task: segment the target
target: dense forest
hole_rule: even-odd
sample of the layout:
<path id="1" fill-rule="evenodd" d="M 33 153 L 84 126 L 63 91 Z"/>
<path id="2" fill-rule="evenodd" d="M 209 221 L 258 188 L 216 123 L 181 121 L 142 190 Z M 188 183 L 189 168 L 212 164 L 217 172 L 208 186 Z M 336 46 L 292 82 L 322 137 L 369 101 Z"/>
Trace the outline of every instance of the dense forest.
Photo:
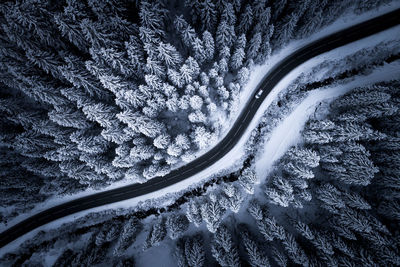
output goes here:
<path id="1" fill-rule="evenodd" d="M 305 37 L 333 21 L 345 11 L 364 12 L 386 1 L 273 1 L 211 1 L 133 1 L 127 0 L 105 1 L 68 1 L 25 0 L 13 2 L 6 2 L 0 5 L 0 48 L 1 170 L 0 187 L 2 206 L 10 207 L 1 217 L 5 220 L 27 210 L 51 196 L 75 193 L 86 188 L 100 188 L 120 180 L 141 183 L 156 176 L 162 176 L 178 165 L 193 160 L 197 153 L 215 143 L 237 109 L 239 92 L 246 82 L 253 65 L 265 62 L 272 52 L 291 39 Z"/>
<path id="2" fill-rule="evenodd" d="M 199 234 L 179 239 L 176 245 L 176 256 L 180 266 L 207 266 L 215 260 L 220 266 L 291 266 L 295 265 L 310 266 L 396 266 L 400 264 L 399 241 L 399 171 L 400 127 L 399 120 L 400 82 L 397 80 L 355 89 L 329 104 L 329 114 L 323 118 L 309 120 L 302 134 L 303 140 L 299 145 L 288 150 L 276 165 L 263 184 L 254 192 L 255 177 L 250 188 L 241 182 L 250 178 L 246 170 L 240 177 L 237 184 L 242 186 L 242 192 L 249 194 L 245 201 L 242 193 L 233 185 L 227 185 L 213 191 L 207 197 L 191 202 L 187 208 L 187 216 L 190 221 L 199 226 L 204 221 L 210 233 L 206 236 L 212 241 L 210 246 L 201 241 Z M 207 258 L 207 249 L 211 251 L 213 259 Z M 195 251 L 188 249 L 188 243 L 196 247 Z M 228 208 L 233 212 L 226 217 Z M 253 220 L 248 220 L 247 212 Z"/>
<path id="3" fill-rule="evenodd" d="M 400 264 L 399 235 L 400 212 L 399 207 L 399 183 L 400 123 L 399 119 L 400 81 L 396 80 L 357 88 L 331 102 L 318 107 L 325 110 L 318 116 L 313 115 L 303 128 L 302 139 L 298 145 L 289 149 L 266 177 L 257 177 L 252 161 L 229 178 L 219 183 L 200 196 L 192 198 L 168 213 L 164 208 L 145 213 L 130 211 L 126 212 L 110 211 L 94 213 L 56 229 L 40 233 L 26 242 L 14 253 L 7 254 L 1 261 L 17 266 L 23 263 L 30 265 L 40 264 L 47 253 L 58 254 L 54 266 L 84 266 L 103 263 L 109 263 L 118 266 L 135 266 L 135 257 L 164 243 L 172 247 L 177 266 L 247 266 L 396 266 Z"/>
<path id="4" fill-rule="evenodd" d="M 254 66 L 267 62 L 270 56 L 292 40 L 305 38 L 332 23 L 345 13 L 357 14 L 370 10 L 390 1 L 386 0 L 329 1 L 263 0 L 189 0 L 185 1 L 151 0 L 61 0 L 22 0 L 0 3 L 0 222 L 4 223 L 51 197 L 76 193 L 89 188 L 100 189 L 115 182 L 143 183 L 191 161 L 218 141 L 237 115 L 240 95 Z M 400 208 L 400 80 L 394 80 L 355 89 L 325 106 L 326 112 L 307 121 L 299 144 L 289 149 L 264 178 L 256 174 L 254 158 L 263 138 L 290 110 L 289 106 L 323 84 L 334 83 L 368 71 L 377 65 L 398 59 L 399 50 L 398 41 L 359 51 L 338 61 L 327 61 L 313 69 L 310 75 L 319 76 L 319 81 L 309 83 L 309 77 L 302 76 L 289 86 L 285 98 L 278 101 L 265 113 L 274 120 L 263 119 L 247 144 L 243 166 L 228 175 L 217 175 L 205 184 L 190 190 L 165 207 L 136 208 L 92 213 L 52 230 L 42 231 L 0 259 L 0 266 L 47 266 L 49 260 L 53 266 L 135 266 L 136 257 L 167 244 L 179 266 L 400 266 L 399 238 Z"/>

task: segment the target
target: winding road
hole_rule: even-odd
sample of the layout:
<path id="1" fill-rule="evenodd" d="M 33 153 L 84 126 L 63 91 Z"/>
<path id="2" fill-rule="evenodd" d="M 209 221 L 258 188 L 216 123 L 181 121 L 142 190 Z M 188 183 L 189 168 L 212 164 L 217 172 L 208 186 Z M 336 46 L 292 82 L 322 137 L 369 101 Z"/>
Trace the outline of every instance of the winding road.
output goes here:
<path id="1" fill-rule="evenodd" d="M 156 177 L 143 184 L 134 184 L 98 193 L 83 197 L 61 204 L 38 213 L 11 227 L 0 234 L 0 248 L 38 227 L 65 216 L 88 209 L 136 197 L 156 191 L 172 185 L 198 173 L 213 164 L 229 152 L 239 140 L 246 129 L 265 98 L 278 82 L 287 74 L 292 70 L 309 59 L 328 51 L 374 34 L 400 24 L 400 8 L 396 10 L 329 35 L 323 38 L 317 40 L 297 50 L 283 59 L 271 69 L 261 82 L 227 135 L 214 148 L 195 160 L 163 177 Z M 255 98 L 255 94 L 260 91 L 261 88 L 263 91 L 259 98 Z"/>

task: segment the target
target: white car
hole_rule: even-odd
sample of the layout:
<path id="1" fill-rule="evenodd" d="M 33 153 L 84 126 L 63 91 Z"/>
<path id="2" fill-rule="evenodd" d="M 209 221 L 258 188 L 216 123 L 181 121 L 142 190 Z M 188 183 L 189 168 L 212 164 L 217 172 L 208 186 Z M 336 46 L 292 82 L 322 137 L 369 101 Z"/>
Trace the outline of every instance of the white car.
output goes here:
<path id="1" fill-rule="evenodd" d="M 262 88 L 256 95 L 255 98 L 258 99 L 261 95 L 263 92 Z"/>

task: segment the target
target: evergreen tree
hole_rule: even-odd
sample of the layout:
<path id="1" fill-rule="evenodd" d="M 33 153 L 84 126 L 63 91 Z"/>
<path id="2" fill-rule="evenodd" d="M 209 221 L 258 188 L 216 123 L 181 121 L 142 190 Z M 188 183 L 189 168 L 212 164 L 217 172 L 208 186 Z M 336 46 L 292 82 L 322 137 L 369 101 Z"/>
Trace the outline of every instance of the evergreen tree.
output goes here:
<path id="1" fill-rule="evenodd" d="M 194 131 L 192 137 L 194 142 L 198 147 L 199 149 L 203 149 L 207 147 L 208 145 L 214 141 L 215 136 L 211 133 L 206 130 L 203 126 L 197 126 Z"/>
<path id="2" fill-rule="evenodd" d="M 179 214 L 171 214 L 171 215 L 167 217 L 166 223 L 166 227 L 168 232 L 169 237 L 173 239 L 177 239 L 179 237 L 186 231 L 189 226 L 189 222 L 185 215 Z"/>
<path id="3" fill-rule="evenodd" d="M 205 61 L 207 56 L 206 53 L 206 49 L 204 48 L 204 44 L 202 40 L 196 37 L 192 44 L 192 48 L 194 52 L 194 57 L 200 65 Z"/>
<path id="4" fill-rule="evenodd" d="M 153 142 L 154 146 L 160 149 L 165 149 L 169 146 L 171 139 L 170 141 L 170 136 L 166 134 L 162 134 L 155 138 Z"/>
<path id="5" fill-rule="evenodd" d="M 217 18 L 216 10 L 215 5 L 212 0 L 204 0 L 206 1 L 201 1 L 199 5 L 200 7 L 200 12 L 201 10 L 200 16 L 202 23 L 202 30 L 206 30 L 210 32 L 213 32 L 214 30 Z"/>
<path id="6" fill-rule="evenodd" d="M 310 179 L 314 178 L 314 174 L 312 170 L 311 170 L 307 167 L 303 166 L 299 164 L 295 164 L 295 163 L 290 162 L 284 165 L 284 171 L 292 175 L 299 177 L 303 179 Z"/>
<path id="7" fill-rule="evenodd" d="M 226 21 L 227 24 L 233 26 L 237 23 L 236 22 L 235 8 L 237 8 L 240 4 L 235 4 L 235 2 L 223 1 L 222 0 L 221 6 L 222 10 L 221 11 L 221 21 Z M 237 3 L 241 1 L 235 0 Z"/>
<path id="8" fill-rule="evenodd" d="M 346 193 L 345 195 L 345 199 L 346 205 L 352 208 L 360 209 L 361 210 L 367 210 L 371 209 L 371 207 L 366 200 L 362 198 L 359 194 L 355 193 Z"/>
<path id="9" fill-rule="evenodd" d="M 376 173 L 380 170 L 372 164 L 374 163 L 368 158 L 366 153 L 361 154 L 351 153 L 345 153 L 342 159 L 342 165 L 346 170 L 346 172 L 335 174 L 336 178 L 343 182 L 348 184 L 363 185 L 365 186 L 371 183 L 375 173 Z"/>
<path id="10" fill-rule="evenodd" d="M 286 0 L 280 0 L 273 3 L 273 13 L 272 11 L 273 17 L 273 21 L 277 21 L 280 15 L 281 17 L 282 12 L 285 8 L 287 4 L 288 1 Z"/>
<path id="11" fill-rule="evenodd" d="M 141 229 L 141 225 L 139 221 L 135 218 L 130 218 L 125 224 L 122 229 L 122 231 L 120 235 L 116 245 L 114 249 L 114 255 L 120 255 L 134 242 L 135 236 Z"/>
<path id="12" fill-rule="evenodd" d="M 262 220 L 264 216 L 264 212 L 260 204 L 255 200 L 251 200 L 249 203 L 247 210 L 250 214 L 256 221 L 260 221 Z"/>
<path id="13" fill-rule="evenodd" d="M 276 239 L 279 240 L 284 240 L 285 238 L 285 229 L 277 223 L 276 219 L 265 214 L 263 220 L 257 221 L 257 223 L 258 229 L 263 236 L 267 241 L 272 241 Z"/>
<path id="14" fill-rule="evenodd" d="M 281 267 L 287 266 L 288 260 L 286 256 L 284 254 L 274 247 L 273 250 L 273 258 L 277 265 Z"/>
<path id="15" fill-rule="evenodd" d="M 360 212 L 353 210 L 349 208 L 345 208 L 347 209 L 343 209 L 339 216 L 335 218 L 339 224 L 355 232 L 364 233 L 369 233 L 373 230 L 371 225 L 367 217 L 363 216 Z"/>
<path id="16" fill-rule="evenodd" d="M 212 36 L 210 32 L 206 31 L 204 31 L 203 34 L 203 40 L 205 52 L 206 60 L 210 60 L 214 58 L 215 46 L 214 38 Z"/>
<path id="17" fill-rule="evenodd" d="M 367 91 L 363 90 L 359 92 L 355 91 L 357 92 L 352 92 L 341 97 L 332 102 L 331 107 L 337 109 L 346 109 L 359 106 L 367 106 L 380 103 L 385 103 L 391 98 L 390 94 L 376 90 Z"/>
<path id="18" fill-rule="evenodd" d="M 388 201 L 390 200 L 385 200 L 381 202 L 380 201 L 377 211 L 378 213 L 387 218 L 389 218 L 393 220 L 398 221 L 400 220 L 400 201 L 398 200 L 394 200 Z"/>
<path id="19" fill-rule="evenodd" d="M 49 112 L 48 115 L 50 120 L 56 123 L 61 126 L 68 127 L 72 127 L 78 129 L 82 129 L 89 128 L 90 124 L 86 119 L 86 118 L 83 112 L 74 108 L 66 106 L 60 106 L 55 109 Z"/>
<path id="20" fill-rule="evenodd" d="M 190 141 L 188 137 L 184 134 L 178 134 L 175 138 L 175 144 L 179 147 L 184 150 L 186 150 L 190 148 Z"/>
<path id="21" fill-rule="evenodd" d="M 291 184 L 286 180 L 282 177 L 278 176 L 275 176 L 271 178 L 272 182 L 271 186 L 267 186 L 264 191 L 269 202 L 273 204 L 282 206 L 283 207 L 288 207 L 290 203 L 294 202 L 294 190 Z"/>
<path id="22" fill-rule="evenodd" d="M 200 110 L 203 104 L 203 100 L 200 96 L 196 95 L 193 95 L 190 99 L 190 106 L 195 110 Z"/>
<path id="23" fill-rule="evenodd" d="M 234 39 L 236 36 L 234 31 L 234 27 L 231 25 L 229 25 L 227 21 L 223 20 L 219 25 L 217 29 L 216 40 L 217 47 L 220 49 L 226 46 L 229 48 L 231 47 L 234 41 Z"/>
<path id="24" fill-rule="evenodd" d="M 319 157 L 317 153 L 309 149 L 301 149 L 294 147 L 290 149 L 285 153 L 285 157 L 287 157 L 287 160 L 297 162 L 295 163 L 301 164 L 305 166 L 310 168 L 314 168 L 318 166 L 319 164 Z"/>
<path id="25" fill-rule="evenodd" d="M 221 222 L 221 218 L 224 214 L 225 213 L 225 209 L 221 203 L 221 199 L 217 197 L 214 193 L 211 193 L 205 202 L 201 204 L 200 208 L 201 212 L 201 216 L 206 223 L 207 228 L 210 232 L 215 233 Z"/>
<path id="26" fill-rule="evenodd" d="M 334 137 L 337 142 L 352 141 L 367 140 L 379 140 L 384 138 L 385 136 L 378 132 L 371 129 L 368 125 L 364 124 L 358 124 L 350 122 L 351 123 L 345 123 L 337 126 L 334 131 Z"/>
<path id="27" fill-rule="evenodd" d="M 201 210 L 201 204 L 194 200 L 191 200 L 188 204 L 187 208 L 186 215 L 189 221 L 193 223 L 198 227 L 202 222 L 203 220 Z"/>
<path id="28" fill-rule="evenodd" d="M 239 178 L 239 180 L 240 184 L 248 194 L 254 194 L 254 186 L 259 183 L 257 176 L 254 169 L 250 168 L 246 168 L 242 173 Z"/>
<path id="29" fill-rule="evenodd" d="M 237 247 L 234 242 L 231 234 L 229 230 L 225 225 L 221 225 L 217 230 L 214 235 L 213 244 L 212 242 L 211 248 L 212 254 L 217 261 L 221 266 L 240 266 L 239 256 L 239 252 Z"/>
<path id="30" fill-rule="evenodd" d="M 299 20 L 296 32 L 296 37 L 299 38 L 303 38 L 308 36 L 317 29 L 321 28 L 321 24 L 323 19 L 323 10 L 327 2 L 327 1 L 316 2 L 310 1 L 307 9 Z"/>
<path id="31" fill-rule="evenodd" d="M 247 33 L 252 25 L 253 21 L 253 9 L 251 5 L 249 4 L 248 3 L 245 7 L 244 12 L 241 14 L 237 31 L 240 33 Z"/>
<path id="32" fill-rule="evenodd" d="M 308 240 L 314 240 L 315 238 L 315 236 L 308 225 L 303 222 L 299 220 L 298 220 L 294 222 L 294 228 L 295 228 L 297 232 L 299 232 L 301 236 L 302 236 Z"/>
<path id="33" fill-rule="evenodd" d="M 233 70 L 235 70 L 239 68 L 243 65 L 244 57 L 245 59 L 245 54 L 246 38 L 244 34 L 242 34 L 237 40 L 235 49 L 231 59 L 231 64 L 230 64 Z"/>
<path id="34" fill-rule="evenodd" d="M 187 23 L 183 16 L 177 16 L 175 19 L 174 23 L 175 27 L 181 36 L 182 40 L 186 47 L 190 48 L 192 44 L 197 36 L 195 31 L 191 26 L 191 25 Z"/>
<path id="35" fill-rule="evenodd" d="M 188 243 L 188 241 L 185 246 L 185 250 L 187 259 L 189 266 L 197 267 L 198 266 L 204 266 L 205 264 L 205 255 L 203 241 L 202 237 L 200 235 L 195 235 L 190 241 L 192 242 Z"/>
<path id="36" fill-rule="evenodd" d="M 249 78 L 250 75 L 249 70 L 247 67 L 243 67 L 239 69 L 238 73 L 237 80 L 240 85 L 240 86 L 244 86 L 247 82 Z"/>
<path id="37" fill-rule="evenodd" d="M 332 212 L 338 212 L 337 209 L 340 209 L 345 208 L 345 203 L 342 199 L 342 195 L 340 191 L 330 184 L 323 184 L 317 191 L 317 199 L 318 199 L 324 203 L 322 206 Z"/>
<path id="38" fill-rule="evenodd" d="M 255 237 L 251 234 L 246 225 L 239 225 L 241 230 L 243 241 L 242 241 L 245 248 L 250 261 L 250 265 L 254 267 L 264 267 L 270 266 L 268 258 L 260 245 L 255 239 Z"/>
<path id="39" fill-rule="evenodd" d="M 144 244 L 143 248 L 144 250 L 156 245 L 157 245 L 164 239 L 166 235 L 165 221 L 162 217 L 152 224 L 151 228 L 149 231 L 145 241 Z"/>
<path id="40" fill-rule="evenodd" d="M 309 260 L 303 249 L 302 249 L 291 234 L 287 233 L 286 233 L 283 241 L 282 242 L 284 246 L 284 248 L 287 253 L 289 257 L 294 263 L 299 264 L 305 266 L 309 265 Z"/>
<path id="41" fill-rule="evenodd" d="M 226 195 L 227 203 L 226 208 L 232 209 L 231 210 L 236 213 L 240 210 L 242 202 L 244 201 L 244 197 L 242 193 L 238 187 L 230 184 L 227 184 L 224 188 L 224 194 Z"/>
<path id="42" fill-rule="evenodd" d="M 158 47 L 158 55 L 159 59 L 163 61 L 166 65 L 169 70 L 170 68 L 174 69 L 181 65 L 182 61 L 181 55 L 177 52 L 176 48 L 174 47 L 170 44 L 165 44 L 161 42 Z"/>
<path id="43" fill-rule="evenodd" d="M 262 41 L 261 34 L 259 32 L 252 36 L 252 37 L 250 40 L 247 50 L 247 56 L 248 60 L 254 59 L 257 57 L 259 49 L 260 49 Z"/>

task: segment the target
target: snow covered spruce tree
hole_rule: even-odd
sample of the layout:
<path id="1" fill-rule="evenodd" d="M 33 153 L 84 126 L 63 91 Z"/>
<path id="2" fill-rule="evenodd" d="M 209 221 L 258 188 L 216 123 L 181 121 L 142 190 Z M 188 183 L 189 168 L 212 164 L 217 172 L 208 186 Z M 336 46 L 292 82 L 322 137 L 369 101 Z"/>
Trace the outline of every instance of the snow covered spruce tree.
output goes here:
<path id="1" fill-rule="evenodd" d="M 189 222 L 187 218 L 187 217 L 182 214 L 170 214 L 167 218 L 166 223 L 166 227 L 168 232 L 168 236 L 172 239 L 176 239 L 182 235 L 187 229 L 189 226 Z"/>
<path id="2" fill-rule="evenodd" d="M 153 246 L 157 246 L 166 236 L 167 232 L 165 222 L 166 224 L 165 218 L 159 218 L 152 224 L 147 234 L 147 235 L 146 239 L 143 245 L 143 250 L 145 250 Z"/>
<path id="3" fill-rule="evenodd" d="M 320 158 L 316 152 L 309 149 L 303 149 L 295 147 L 291 147 L 281 159 L 282 170 L 282 174 L 273 175 L 266 186 L 264 191 L 269 202 L 280 206 L 287 207 L 291 204 L 298 208 L 302 208 L 303 206 L 302 202 L 306 201 L 310 201 L 312 197 L 311 194 L 307 188 L 309 187 L 308 180 L 314 178 L 313 168 L 316 168 L 319 164 Z"/>
<path id="4" fill-rule="evenodd" d="M 239 178 L 239 182 L 241 186 L 242 186 L 246 193 L 250 194 L 254 194 L 255 185 L 259 183 L 259 181 L 256 173 L 255 172 L 254 168 L 250 167 L 249 167 L 245 169 L 244 169 L 242 173 Z"/>
<path id="5" fill-rule="evenodd" d="M 230 266 L 240 266 L 239 256 L 239 252 L 237 247 L 227 226 L 221 225 L 217 230 L 214 235 L 213 244 L 212 242 L 211 248 L 212 254 L 217 261 L 220 265 L 225 267 Z"/>
<path id="6" fill-rule="evenodd" d="M 135 218 L 132 218 L 128 220 L 127 221 L 124 225 L 121 232 L 116 245 L 113 251 L 114 255 L 120 255 L 135 241 L 136 235 L 141 231 L 142 227 L 141 223 Z"/>
<path id="7" fill-rule="evenodd" d="M 175 257 L 177 261 L 177 266 L 182 267 L 186 266 L 195 267 L 201 267 L 206 266 L 206 258 L 204 244 L 204 240 L 201 234 L 198 233 L 192 236 L 188 236 L 178 239 L 177 244 L 175 250 Z"/>
<path id="8" fill-rule="evenodd" d="M 225 213 L 226 209 L 223 204 L 220 197 L 215 193 L 213 192 L 209 194 L 209 195 L 200 207 L 201 215 L 202 219 L 205 221 L 207 228 L 211 233 L 215 233 L 217 230 L 222 221 L 222 217 Z"/>
<path id="9" fill-rule="evenodd" d="M 264 249 L 256 239 L 250 232 L 247 225 L 243 224 L 241 224 L 240 226 L 239 224 L 239 229 L 242 234 L 242 243 L 246 250 L 250 265 L 253 267 L 264 267 L 270 266 L 270 263 L 268 257 L 265 252 Z"/>

